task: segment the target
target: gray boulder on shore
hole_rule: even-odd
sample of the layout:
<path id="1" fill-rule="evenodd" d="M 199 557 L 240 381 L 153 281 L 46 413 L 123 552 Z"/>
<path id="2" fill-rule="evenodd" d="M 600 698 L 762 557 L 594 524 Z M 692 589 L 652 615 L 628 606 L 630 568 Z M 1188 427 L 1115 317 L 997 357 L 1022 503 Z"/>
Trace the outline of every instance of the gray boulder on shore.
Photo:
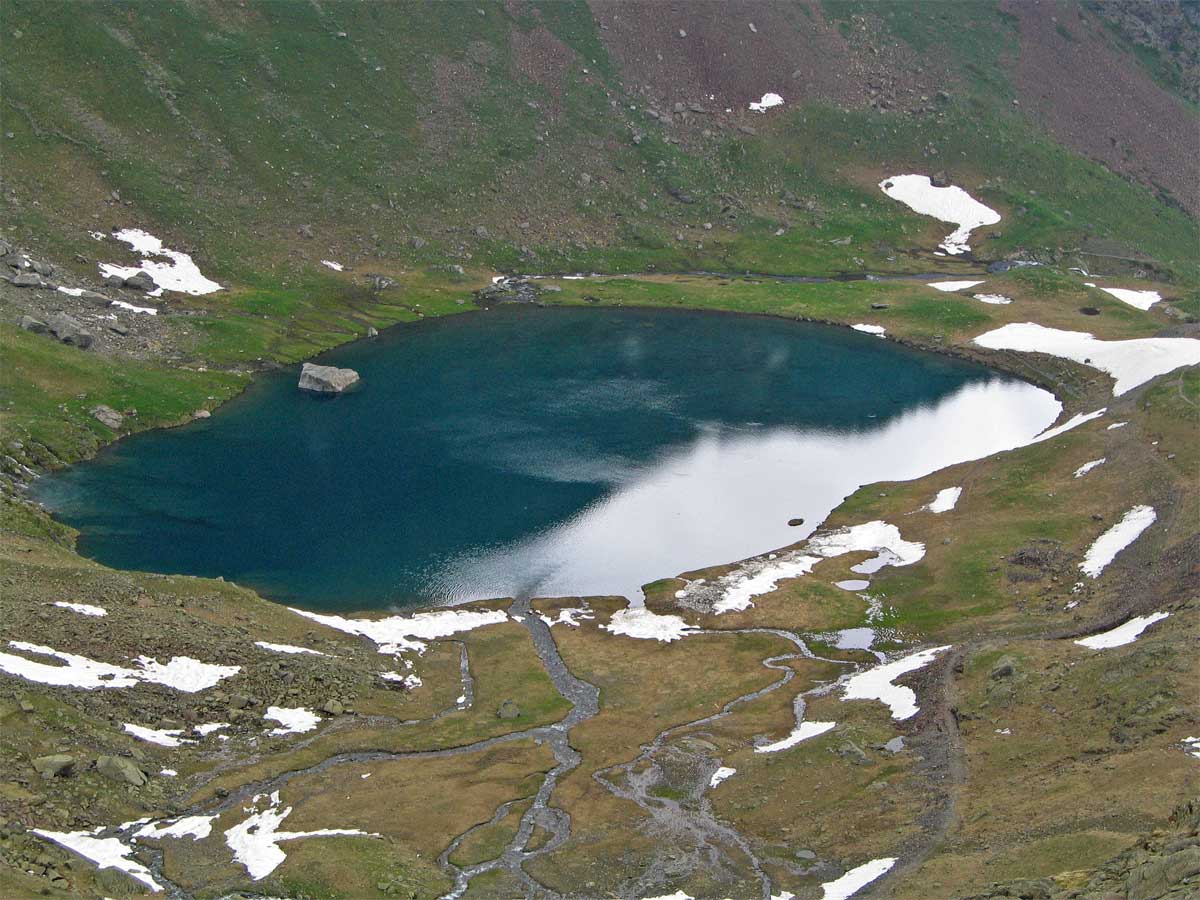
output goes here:
<path id="1" fill-rule="evenodd" d="M 112 430 L 117 430 L 121 429 L 124 419 L 123 415 L 119 412 L 104 404 L 95 407 L 90 411 L 93 417 Z"/>
<path id="2" fill-rule="evenodd" d="M 298 384 L 299 389 L 322 393 L 341 393 L 349 387 L 359 381 L 359 374 L 352 369 L 318 365 L 304 362 Z"/>

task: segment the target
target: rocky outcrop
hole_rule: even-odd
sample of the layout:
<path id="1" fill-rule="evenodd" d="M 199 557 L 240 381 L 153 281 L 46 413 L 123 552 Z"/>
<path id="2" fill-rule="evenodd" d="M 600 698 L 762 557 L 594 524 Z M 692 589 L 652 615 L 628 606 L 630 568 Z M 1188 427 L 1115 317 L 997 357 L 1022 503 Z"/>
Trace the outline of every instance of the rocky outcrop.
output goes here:
<path id="1" fill-rule="evenodd" d="M 122 414 L 106 405 L 98 405 L 90 410 L 92 416 L 107 427 L 113 430 L 119 430 L 123 423 L 123 418 Z"/>
<path id="2" fill-rule="evenodd" d="M 140 291 L 151 292 L 157 289 L 158 285 L 148 273 L 144 271 L 140 271 L 131 276 L 123 279 L 123 285 L 127 288 Z"/>
<path id="3" fill-rule="evenodd" d="M 148 779 L 145 774 L 131 758 L 111 755 L 103 755 L 96 760 L 96 768 L 99 773 L 114 781 L 127 783 L 133 786 L 140 786 L 146 783 Z"/>
<path id="4" fill-rule="evenodd" d="M 90 331 L 86 330 L 79 321 L 63 313 L 58 313 L 49 319 L 48 324 L 50 331 L 62 342 L 85 350 L 91 347 L 94 341 L 94 337 Z"/>
<path id="5" fill-rule="evenodd" d="M 340 393 L 359 381 L 359 374 L 352 369 L 318 365 L 304 362 L 298 384 L 299 389 L 321 393 Z"/>
<path id="6" fill-rule="evenodd" d="M 75 764 L 74 758 L 66 754 L 55 754 L 39 757 L 33 760 L 33 766 L 43 779 L 50 779 L 56 777 L 69 775 Z"/>

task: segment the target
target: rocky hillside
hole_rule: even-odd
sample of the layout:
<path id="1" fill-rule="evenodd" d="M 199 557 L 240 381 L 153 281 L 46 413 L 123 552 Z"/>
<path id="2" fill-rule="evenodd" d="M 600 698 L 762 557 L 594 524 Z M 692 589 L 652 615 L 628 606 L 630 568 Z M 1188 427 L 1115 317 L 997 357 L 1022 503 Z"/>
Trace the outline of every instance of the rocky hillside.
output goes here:
<path id="1" fill-rule="evenodd" d="M 986 185 L 988 196 L 1022 211 L 995 243 L 997 253 L 1025 246 L 1070 248 L 1092 238 L 1111 238 L 1186 268 L 1188 219 L 1198 211 L 1189 9 L 1152 4 L 761 2 L 655 4 L 490 2 L 474 4 L 282 3 L 13 0 L 5 9 L 3 205 L 11 240 L 62 256 L 92 255 L 86 231 L 136 224 L 172 239 L 227 278 L 249 282 L 265 271 L 289 271 L 333 253 L 351 260 L 448 261 L 528 268 L 732 267 L 782 270 L 850 268 L 904 243 L 899 220 L 886 212 L 865 173 L 877 166 L 943 170 L 958 183 Z M 782 224 L 797 228 L 793 259 L 768 259 L 760 246 Z M 825 239 L 846 233 L 871 238 L 852 253 L 831 253 Z M 748 109 L 766 93 L 779 93 L 784 104 L 762 113 Z M 705 222 L 736 238 L 711 247 Z M 1095 203 L 1097 191 L 1120 201 Z"/>

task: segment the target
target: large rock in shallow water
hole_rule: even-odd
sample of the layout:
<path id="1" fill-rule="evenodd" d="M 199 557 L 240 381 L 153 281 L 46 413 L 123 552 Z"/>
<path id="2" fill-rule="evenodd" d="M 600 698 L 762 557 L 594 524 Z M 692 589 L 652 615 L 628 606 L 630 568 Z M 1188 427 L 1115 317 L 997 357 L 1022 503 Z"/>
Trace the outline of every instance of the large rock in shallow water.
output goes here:
<path id="1" fill-rule="evenodd" d="M 298 385 L 299 389 L 325 393 L 340 393 L 358 381 L 359 377 L 358 373 L 352 369 L 318 365 L 304 362 Z"/>

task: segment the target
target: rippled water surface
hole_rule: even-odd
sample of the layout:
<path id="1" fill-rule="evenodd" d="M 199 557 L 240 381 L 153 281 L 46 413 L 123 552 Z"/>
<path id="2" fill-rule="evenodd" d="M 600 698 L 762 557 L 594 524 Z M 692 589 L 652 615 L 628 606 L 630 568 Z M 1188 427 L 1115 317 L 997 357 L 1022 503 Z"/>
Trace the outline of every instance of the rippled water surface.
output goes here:
<path id="1" fill-rule="evenodd" d="M 1048 392 L 984 369 L 841 329 L 774 319 L 656 310 L 506 308 L 406 326 L 328 354 L 319 361 L 356 368 L 364 379 L 357 389 L 333 399 L 299 393 L 296 369 L 265 378 L 209 420 L 122 441 L 89 462 L 38 483 L 37 497 L 82 532 L 81 551 L 113 566 L 226 577 L 258 588 L 273 598 L 320 609 L 356 609 L 512 595 L 639 594 L 640 584 L 688 570 L 753 555 L 800 540 L 859 484 L 909 478 L 1023 443 L 1054 420 L 1060 405 Z"/>

